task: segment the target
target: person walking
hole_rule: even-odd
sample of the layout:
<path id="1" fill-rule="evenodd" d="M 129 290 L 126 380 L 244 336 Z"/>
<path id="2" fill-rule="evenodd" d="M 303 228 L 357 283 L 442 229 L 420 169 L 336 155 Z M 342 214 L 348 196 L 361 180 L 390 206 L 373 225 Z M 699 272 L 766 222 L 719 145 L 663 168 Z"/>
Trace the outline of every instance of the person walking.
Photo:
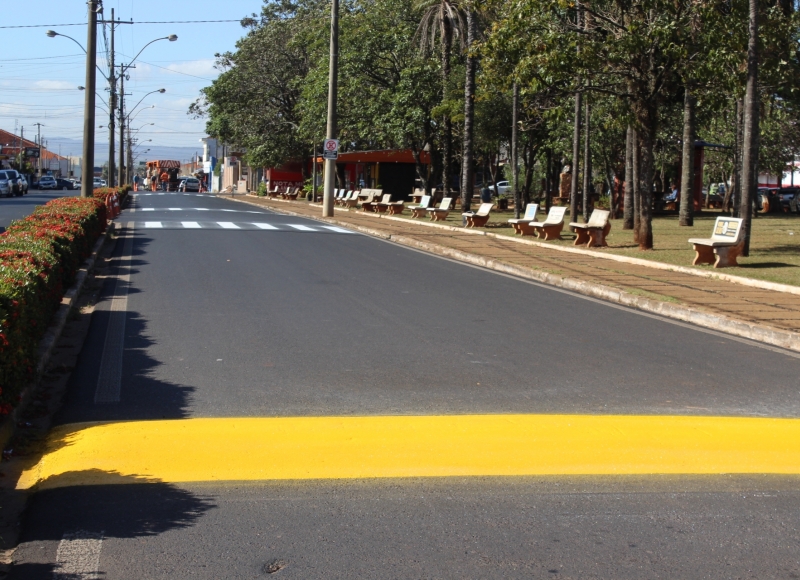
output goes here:
<path id="1" fill-rule="evenodd" d="M 140 179 L 138 174 L 133 175 L 133 190 L 138 193 L 138 189 L 139 181 Z"/>
<path id="2" fill-rule="evenodd" d="M 163 191 L 168 191 L 169 175 L 166 170 L 161 174 L 160 179 Z"/>

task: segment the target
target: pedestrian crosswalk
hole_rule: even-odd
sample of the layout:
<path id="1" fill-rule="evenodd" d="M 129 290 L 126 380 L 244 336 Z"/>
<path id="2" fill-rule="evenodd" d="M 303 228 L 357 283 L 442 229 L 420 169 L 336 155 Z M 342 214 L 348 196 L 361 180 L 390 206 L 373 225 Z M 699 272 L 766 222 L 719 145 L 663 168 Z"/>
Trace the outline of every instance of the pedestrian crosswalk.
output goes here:
<path id="1" fill-rule="evenodd" d="M 195 230 L 199 229 L 206 230 L 241 230 L 299 232 L 354 234 L 355 232 L 339 227 L 326 225 L 316 225 L 312 227 L 301 224 L 275 224 L 259 222 L 200 221 L 144 221 L 135 223 L 136 229 L 186 229 Z"/>
<path id="2" fill-rule="evenodd" d="M 141 208 L 134 206 L 129 211 L 134 213 L 143 212 L 187 211 L 191 212 L 195 211 L 212 212 L 243 213 L 265 215 L 273 215 L 268 212 L 252 210 L 221 209 L 215 208 L 205 208 L 191 207 L 187 208 L 183 207 L 177 207 L 159 208 L 147 207 Z"/>

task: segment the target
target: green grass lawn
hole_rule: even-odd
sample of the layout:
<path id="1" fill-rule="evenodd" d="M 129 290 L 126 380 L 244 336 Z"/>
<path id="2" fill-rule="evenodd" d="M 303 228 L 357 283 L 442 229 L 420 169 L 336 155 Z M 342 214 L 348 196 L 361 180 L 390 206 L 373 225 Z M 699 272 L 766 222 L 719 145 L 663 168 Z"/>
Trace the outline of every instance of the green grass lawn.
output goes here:
<path id="1" fill-rule="evenodd" d="M 775 282 L 800 286 L 800 216 L 789 214 L 760 215 L 754 219 L 751 240 L 751 256 L 739 258 L 740 267 L 718 270 L 725 273 Z M 690 238 L 706 238 L 710 236 L 714 221 L 721 213 L 713 210 L 707 210 L 695 216 L 693 227 L 679 227 L 677 216 L 661 216 L 653 219 L 654 251 L 641 251 L 633 241 L 632 231 L 622 231 L 622 220 L 614 220 L 607 240 L 609 247 L 599 251 L 685 266 L 690 266 L 694 256 L 692 246 L 686 241 Z M 505 221 L 513 217 L 513 210 L 493 212 L 486 229 L 496 234 L 514 236 L 513 230 Z M 547 242 L 556 245 L 571 246 L 575 236 L 565 227 L 562 240 Z M 457 210 L 452 212 L 445 223 L 454 226 L 461 226 L 461 212 Z M 712 266 L 694 266 L 699 269 L 713 270 Z M 401 217 L 410 218 L 409 212 L 405 212 Z M 540 211 L 538 219 L 544 219 L 544 213 Z"/>

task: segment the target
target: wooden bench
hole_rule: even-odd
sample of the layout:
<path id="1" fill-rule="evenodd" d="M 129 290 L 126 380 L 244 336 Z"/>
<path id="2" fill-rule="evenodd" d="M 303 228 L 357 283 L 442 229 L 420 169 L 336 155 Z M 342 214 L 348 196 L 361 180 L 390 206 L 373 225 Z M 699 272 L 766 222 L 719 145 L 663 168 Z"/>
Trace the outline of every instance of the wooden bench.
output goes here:
<path id="1" fill-rule="evenodd" d="M 334 198 L 334 205 L 338 205 L 347 193 L 345 189 L 337 189 Z"/>
<path id="2" fill-rule="evenodd" d="M 380 213 L 386 213 L 388 210 L 391 203 L 391 194 L 384 194 L 381 200 L 377 202 L 375 202 L 373 211 Z"/>
<path id="3" fill-rule="evenodd" d="M 738 266 L 737 259 L 744 247 L 744 231 L 741 218 L 717 217 L 711 238 L 705 239 L 689 239 L 688 242 L 693 244 L 696 255 L 691 265 L 706 264 L 713 264 L 715 268 Z"/>
<path id="4" fill-rule="evenodd" d="M 538 210 L 538 204 L 530 203 L 526 206 L 525 213 L 522 218 L 516 219 L 510 219 L 506 221 L 511 225 L 515 232 L 515 233 L 523 234 L 520 228 L 523 223 L 526 225 L 532 222 L 536 221 L 536 214 Z"/>
<path id="5" fill-rule="evenodd" d="M 300 187 L 295 187 L 288 191 L 286 195 L 286 199 L 291 200 L 296 200 L 298 197 L 300 191 Z"/>
<path id="6" fill-rule="evenodd" d="M 463 212 L 462 214 L 466 219 L 466 227 L 471 228 L 485 226 L 490 217 L 490 212 L 494 204 L 492 203 L 482 203 L 477 212 Z"/>
<path id="7" fill-rule="evenodd" d="M 430 204 L 431 200 L 431 196 L 426 195 L 421 198 L 420 204 L 415 206 L 408 206 L 412 213 L 411 218 L 417 218 L 424 217 L 426 214 Z"/>
<path id="8" fill-rule="evenodd" d="M 277 198 L 278 194 L 278 189 L 280 189 L 276 186 L 267 192 L 267 197 L 271 199 Z"/>
<path id="9" fill-rule="evenodd" d="M 390 202 L 386 205 L 388 209 L 388 213 L 391 215 L 397 215 L 402 214 L 405 208 L 405 202 L 401 200 L 402 201 Z"/>
<path id="10" fill-rule="evenodd" d="M 605 239 L 611 228 L 611 224 L 609 220 L 610 212 L 606 210 L 594 209 L 590 217 L 589 222 L 585 224 L 577 222 L 572 222 L 569 225 L 577 235 L 573 245 L 586 245 L 586 247 L 604 247 L 608 245 Z"/>
<path id="11" fill-rule="evenodd" d="M 430 208 L 426 211 L 430 217 L 431 221 L 444 221 L 449 214 L 452 202 L 452 198 L 447 197 L 443 199 L 439 206 L 435 208 Z"/>
<path id="12" fill-rule="evenodd" d="M 543 222 L 538 222 L 534 221 L 528 222 L 521 222 L 518 224 L 519 232 L 522 236 L 527 235 L 536 235 L 546 241 L 554 239 L 561 239 L 561 235 L 564 225 L 564 217 L 567 210 L 567 206 L 551 206 L 546 218 Z"/>

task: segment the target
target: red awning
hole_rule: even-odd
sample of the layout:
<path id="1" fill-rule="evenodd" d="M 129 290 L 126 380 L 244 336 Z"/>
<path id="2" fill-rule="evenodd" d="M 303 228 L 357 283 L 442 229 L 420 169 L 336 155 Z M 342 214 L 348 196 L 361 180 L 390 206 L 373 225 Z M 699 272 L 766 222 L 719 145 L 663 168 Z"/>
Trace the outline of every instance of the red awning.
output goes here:
<path id="1" fill-rule="evenodd" d="M 158 168 L 173 169 L 180 169 L 181 166 L 180 161 L 174 160 L 155 160 L 153 161 L 148 161 L 147 166 L 151 168 L 154 167 Z"/>

